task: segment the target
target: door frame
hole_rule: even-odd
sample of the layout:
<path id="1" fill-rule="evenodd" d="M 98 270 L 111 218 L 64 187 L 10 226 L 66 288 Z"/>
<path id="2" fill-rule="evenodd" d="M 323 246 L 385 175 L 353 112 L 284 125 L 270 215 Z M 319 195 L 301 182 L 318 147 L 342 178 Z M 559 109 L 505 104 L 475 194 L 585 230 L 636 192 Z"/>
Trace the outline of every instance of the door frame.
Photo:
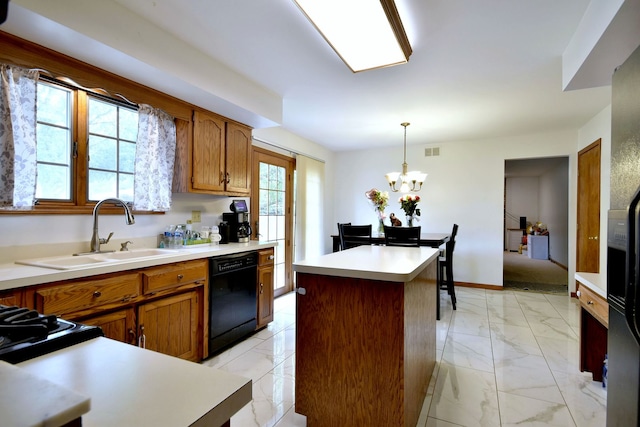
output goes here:
<path id="1" fill-rule="evenodd" d="M 253 232 L 252 239 L 257 240 L 259 231 L 259 207 L 260 177 L 259 166 L 261 162 L 273 164 L 286 168 L 285 209 L 285 247 L 284 249 L 285 259 L 284 263 L 285 267 L 284 277 L 285 283 L 282 288 L 274 289 L 274 296 L 276 297 L 293 291 L 294 285 L 292 265 L 293 255 L 293 216 L 294 190 L 293 177 L 295 169 L 295 158 L 273 152 L 257 146 L 252 146 L 252 183 L 250 205 L 251 203 L 250 211 L 255 213 L 253 226 Z"/>

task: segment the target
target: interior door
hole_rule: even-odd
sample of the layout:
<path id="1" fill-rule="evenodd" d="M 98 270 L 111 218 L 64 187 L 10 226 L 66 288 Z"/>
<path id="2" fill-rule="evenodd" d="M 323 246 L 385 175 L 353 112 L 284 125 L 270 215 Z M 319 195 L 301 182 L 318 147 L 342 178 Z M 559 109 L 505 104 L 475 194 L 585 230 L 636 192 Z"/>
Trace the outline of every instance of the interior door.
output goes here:
<path id="1" fill-rule="evenodd" d="M 576 271 L 599 273 L 600 233 L 600 174 L 601 140 L 599 139 L 586 147 L 578 153 L 578 183 L 577 212 Z"/>
<path id="2" fill-rule="evenodd" d="M 275 249 L 274 272 L 274 297 L 293 291 L 293 275 L 292 270 L 293 248 L 292 242 L 293 228 L 293 172 L 295 165 L 295 159 L 267 151 L 258 147 L 253 147 L 253 159 L 251 208 L 253 238 L 262 241 L 274 241 L 278 243 Z"/>

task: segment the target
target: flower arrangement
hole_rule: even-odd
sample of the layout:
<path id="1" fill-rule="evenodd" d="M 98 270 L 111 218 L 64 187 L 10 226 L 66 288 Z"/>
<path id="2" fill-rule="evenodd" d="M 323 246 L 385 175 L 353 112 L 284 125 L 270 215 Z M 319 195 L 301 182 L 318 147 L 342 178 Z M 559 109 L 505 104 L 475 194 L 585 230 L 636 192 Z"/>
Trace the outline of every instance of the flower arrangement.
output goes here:
<path id="1" fill-rule="evenodd" d="M 389 194 L 385 191 L 383 192 L 375 188 L 373 188 L 365 193 L 365 196 L 370 200 L 373 205 L 375 210 L 377 211 L 380 218 L 384 218 L 384 209 L 388 206 Z"/>
<path id="2" fill-rule="evenodd" d="M 420 200 L 420 196 L 412 194 L 407 194 L 400 197 L 399 200 L 401 207 L 405 213 L 407 217 L 420 216 L 420 209 L 416 207 Z"/>
<path id="3" fill-rule="evenodd" d="M 385 208 L 388 206 L 389 196 L 388 192 L 383 192 L 375 188 L 373 188 L 365 193 L 365 196 L 370 200 L 374 207 L 378 215 L 378 235 L 384 235 L 384 222 L 385 217 L 384 212 Z"/>

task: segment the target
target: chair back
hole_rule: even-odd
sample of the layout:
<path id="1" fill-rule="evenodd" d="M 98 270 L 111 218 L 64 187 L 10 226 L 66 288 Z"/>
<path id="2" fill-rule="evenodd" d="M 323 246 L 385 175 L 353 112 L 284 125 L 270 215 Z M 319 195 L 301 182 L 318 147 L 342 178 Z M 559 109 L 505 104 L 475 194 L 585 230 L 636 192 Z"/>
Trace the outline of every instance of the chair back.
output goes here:
<path id="1" fill-rule="evenodd" d="M 458 224 L 454 224 L 453 226 L 451 235 L 449 240 L 445 245 L 445 259 L 450 260 L 452 260 L 452 257 L 455 246 L 455 241 L 458 229 Z"/>
<path id="2" fill-rule="evenodd" d="M 371 245 L 372 228 L 371 224 L 366 225 L 362 225 L 340 224 L 340 237 L 342 250 L 364 245 Z"/>
<path id="3" fill-rule="evenodd" d="M 385 240 L 385 246 L 392 246 L 419 247 L 420 236 L 421 232 L 421 226 L 413 227 L 398 227 L 384 226 Z"/>

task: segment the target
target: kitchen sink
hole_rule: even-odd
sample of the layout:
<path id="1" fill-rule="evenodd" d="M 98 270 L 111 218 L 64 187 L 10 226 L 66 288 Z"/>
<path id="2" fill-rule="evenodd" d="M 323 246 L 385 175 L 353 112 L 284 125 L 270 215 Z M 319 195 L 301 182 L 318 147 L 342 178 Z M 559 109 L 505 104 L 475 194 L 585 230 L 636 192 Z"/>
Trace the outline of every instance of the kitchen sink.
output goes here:
<path id="1" fill-rule="evenodd" d="M 100 264 L 129 261 L 138 259 L 159 257 L 175 254 L 178 250 L 148 248 L 126 251 L 89 254 L 75 256 L 73 255 L 21 260 L 15 261 L 16 264 L 20 264 L 62 270 L 69 270 L 96 266 Z"/>
<path id="2" fill-rule="evenodd" d="M 141 249 L 108 253 L 104 253 L 94 256 L 99 259 L 105 258 L 108 260 L 125 260 L 139 258 L 153 257 L 162 255 L 166 255 L 175 254 L 178 250 L 164 249 L 159 249 L 152 248 L 148 249 Z"/>

